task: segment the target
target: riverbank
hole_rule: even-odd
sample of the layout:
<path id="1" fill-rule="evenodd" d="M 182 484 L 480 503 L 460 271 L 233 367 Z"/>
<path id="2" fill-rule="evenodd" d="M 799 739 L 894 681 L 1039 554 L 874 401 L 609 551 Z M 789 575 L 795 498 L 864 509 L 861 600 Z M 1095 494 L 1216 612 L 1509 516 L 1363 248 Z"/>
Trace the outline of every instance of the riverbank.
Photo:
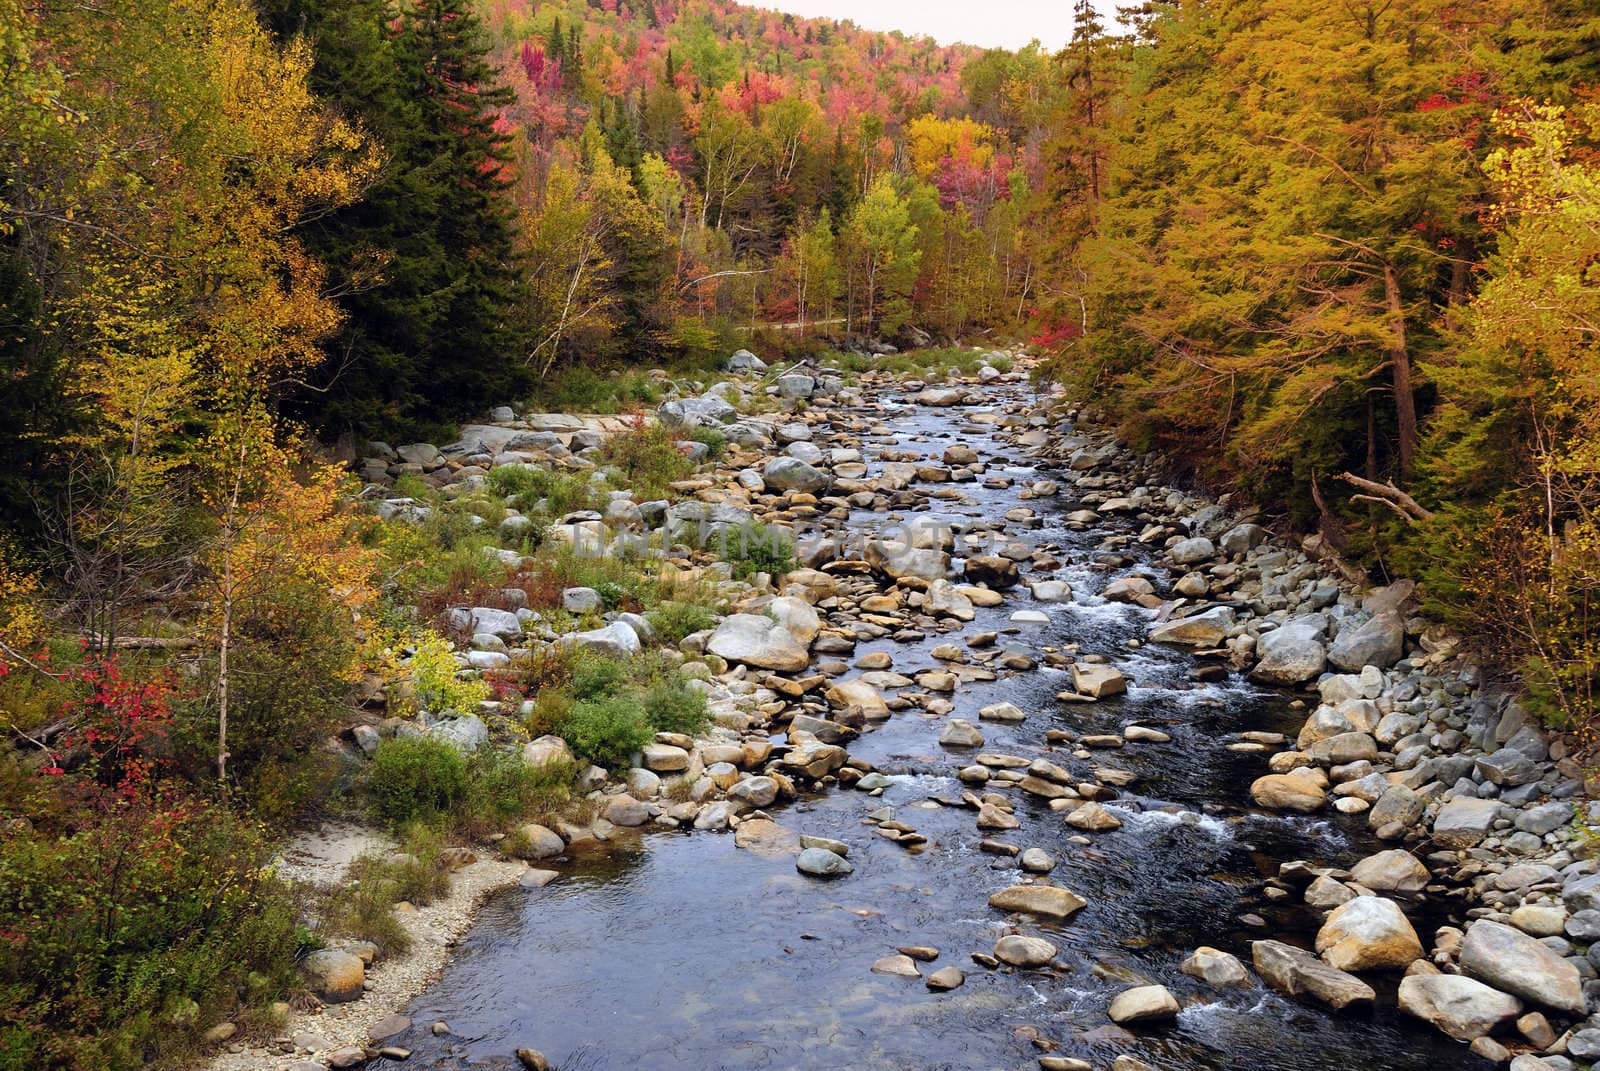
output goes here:
<path id="1" fill-rule="evenodd" d="M 664 405 L 663 419 L 722 429 L 735 451 L 679 488 L 704 506 L 661 506 L 700 527 L 776 524 L 808 533 L 795 548 L 803 566 L 781 580 L 728 586 L 734 613 L 678 645 L 685 675 L 702 682 L 718 727 L 699 738 L 659 736 L 637 767 L 593 794 L 598 826 L 692 832 L 684 844 L 732 827 L 735 855 L 793 861 L 788 877 L 762 870 L 798 908 L 819 879 L 893 900 L 881 873 L 945 889 L 940 911 L 983 915 L 964 886 L 991 887 L 989 919 L 934 942 L 909 929 L 859 966 L 887 978 L 921 978 L 964 1010 L 980 991 L 1022 1011 L 1031 1001 L 1006 978 L 1059 989 L 1082 958 L 1101 983 L 1070 998 L 1076 1015 L 1032 1030 L 1046 1068 L 1115 1058 L 1191 1067 L 1186 1007 L 1249 1020 L 1284 1012 L 1276 1003 L 1246 1014 L 1228 993 L 1250 960 L 1268 986 L 1342 1005 L 1394 1004 L 1394 975 L 1461 980 L 1401 984 L 1399 1006 L 1450 1031 L 1433 990 L 1482 986 L 1500 1014 L 1512 1006 L 1481 977 L 1511 962 L 1522 986 L 1530 963 L 1552 983 L 1480 1026 L 1521 1050 L 1558 1053 L 1570 1039 L 1544 1033 L 1520 1003 L 1570 1013 L 1577 934 L 1542 932 L 1550 963 L 1518 939 L 1556 925 L 1556 905 L 1592 871 L 1561 826 L 1532 833 L 1575 795 L 1566 756 L 1527 757 L 1536 737 L 1502 701 L 1479 697 L 1477 674 L 1407 609 L 1403 588 L 1360 599 L 1334 571 L 1216 505 L 1171 489 L 1105 436 L 1038 409 L 1017 375 L 988 367 L 970 382 L 940 386 L 802 374 L 770 385 L 775 419 L 741 417 L 747 384 Z M 595 825 L 547 830 L 557 881 L 524 901 L 496 900 L 496 925 L 525 909 L 532 929 L 565 926 L 575 897 L 600 897 L 580 848 Z M 502 438 L 438 452 L 442 470 L 531 463 L 506 456 L 560 444 L 558 419 L 538 430 L 513 417 Z M 1271 864 L 1227 894 L 1160 869 L 1236 858 L 1238 836 L 1272 842 Z M 478 1056 L 536 1046 L 560 1057 L 574 1026 L 467 1028 Z M 1513 922 L 1487 967 L 1449 925 L 1425 945 L 1410 920 Z M 630 514 L 609 508 L 600 516 L 563 518 L 564 537 L 617 548 Z M 646 644 L 634 622 L 617 613 L 601 628 L 531 639 L 534 643 Z M 1154 930 L 1164 952 L 1147 962 L 1078 944 Z M 586 1051 L 608 1066 L 651 1031 L 643 1022 L 610 1030 Z M 1443 844 L 1462 809 L 1488 816 L 1477 843 Z M 457 1040 L 435 1041 L 418 1026 L 391 1039 L 401 1046 L 460 1054 Z M 1394 1044 L 1433 1058 L 1428 1044 L 1380 1017 Z M 648 927 L 651 892 L 629 884 L 644 919 L 614 918 L 615 928 Z M 1160 900 L 1175 894 L 1209 905 L 1180 922 Z M 868 946 L 822 934 L 844 963 Z M 949 942 L 978 943 L 973 976 Z M 1113 860 L 1137 876 L 1127 887 L 1094 860 Z M 1316 957 L 1292 951 L 1351 928 Z M 842 821 L 858 799 L 897 801 Z M 660 848 L 627 846 L 615 859 L 649 859 Z M 495 1002 L 475 988 L 473 1016 Z M 727 854 L 713 838 L 701 866 Z M 1048 445 L 1043 471 L 1026 457 Z M 477 655 L 501 652 L 475 635 Z"/>

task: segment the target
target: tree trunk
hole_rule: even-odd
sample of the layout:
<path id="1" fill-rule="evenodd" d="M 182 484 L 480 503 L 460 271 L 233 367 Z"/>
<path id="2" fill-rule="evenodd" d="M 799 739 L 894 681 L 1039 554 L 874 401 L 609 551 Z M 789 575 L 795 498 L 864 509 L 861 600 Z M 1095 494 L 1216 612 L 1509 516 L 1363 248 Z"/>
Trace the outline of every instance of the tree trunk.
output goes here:
<path id="1" fill-rule="evenodd" d="M 1398 448 L 1398 479 L 1403 482 L 1410 478 L 1418 436 L 1418 430 L 1412 379 L 1412 369 L 1408 354 L 1403 304 L 1397 275 L 1392 265 L 1385 264 L 1384 279 L 1387 309 L 1393 321 L 1393 332 L 1390 355 L 1394 398 L 1397 412 Z"/>

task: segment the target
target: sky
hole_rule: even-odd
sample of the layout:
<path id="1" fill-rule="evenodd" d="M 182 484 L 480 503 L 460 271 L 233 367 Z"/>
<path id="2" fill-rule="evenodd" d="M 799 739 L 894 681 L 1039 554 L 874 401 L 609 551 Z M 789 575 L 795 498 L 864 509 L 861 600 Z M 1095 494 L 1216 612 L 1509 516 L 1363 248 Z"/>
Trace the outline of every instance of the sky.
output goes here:
<path id="1" fill-rule="evenodd" d="M 1070 39 L 1072 24 L 1072 0 L 749 0 L 756 5 L 801 15 L 848 19 L 867 29 L 926 34 L 945 44 L 960 42 L 987 47 L 1019 48 L 1037 37 L 1049 52 L 1059 49 Z M 1109 29 L 1114 29 L 1115 0 L 1095 0 Z"/>

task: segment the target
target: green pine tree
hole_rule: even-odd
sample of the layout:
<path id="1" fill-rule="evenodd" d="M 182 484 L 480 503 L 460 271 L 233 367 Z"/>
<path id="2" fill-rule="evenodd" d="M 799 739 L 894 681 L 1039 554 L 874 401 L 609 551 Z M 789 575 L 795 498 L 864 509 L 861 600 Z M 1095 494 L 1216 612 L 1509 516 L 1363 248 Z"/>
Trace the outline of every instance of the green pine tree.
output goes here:
<path id="1" fill-rule="evenodd" d="M 282 32 L 305 32 L 318 43 L 318 88 L 381 138 L 389 158 L 383 177 L 361 203 L 317 221 L 306 240 L 334 272 L 333 285 L 343 293 L 347 320 L 316 380 L 298 403 L 299 411 L 327 428 L 389 433 L 457 418 L 510 398 L 526 384 L 518 343 L 507 318 L 517 280 L 513 218 L 504 169 L 510 158 L 507 139 L 495 126 L 498 110 L 512 99 L 487 60 L 487 44 L 468 0 L 419 0 L 398 16 L 385 0 L 289 0 L 271 19 Z"/>

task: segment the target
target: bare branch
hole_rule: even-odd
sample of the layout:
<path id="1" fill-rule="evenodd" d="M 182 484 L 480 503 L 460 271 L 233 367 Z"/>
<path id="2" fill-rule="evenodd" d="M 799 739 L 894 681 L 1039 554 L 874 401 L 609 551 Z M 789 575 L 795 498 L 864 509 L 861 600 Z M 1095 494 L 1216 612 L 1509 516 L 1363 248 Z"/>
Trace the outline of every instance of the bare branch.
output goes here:
<path id="1" fill-rule="evenodd" d="M 1367 501 L 1381 504 L 1394 511 L 1409 523 L 1431 520 L 1436 514 L 1423 507 L 1411 496 L 1398 488 L 1393 482 L 1381 483 L 1363 478 L 1347 472 L 1336 477 L 1340 480 L 1365 493 L 1352 496 L 1351 501 Z"/>

